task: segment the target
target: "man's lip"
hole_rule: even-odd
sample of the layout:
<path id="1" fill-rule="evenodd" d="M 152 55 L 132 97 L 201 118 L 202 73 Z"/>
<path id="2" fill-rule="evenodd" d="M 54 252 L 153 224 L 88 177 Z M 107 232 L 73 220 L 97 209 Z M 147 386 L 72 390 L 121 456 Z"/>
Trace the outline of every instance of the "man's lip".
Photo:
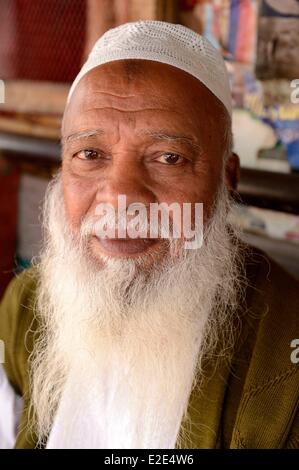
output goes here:
<path id="1" fill-rule="evenodd" d="M 143 252 L 159 241 L 159 239 L 141 238 L 135 238 L 137 239 L 129 238 L 114 238 L 116 239 L 108 238 L 103 238 L 95 237 L 100 244 L 102 249 L 106 252 L 113 255 L 132 255 Z"/>

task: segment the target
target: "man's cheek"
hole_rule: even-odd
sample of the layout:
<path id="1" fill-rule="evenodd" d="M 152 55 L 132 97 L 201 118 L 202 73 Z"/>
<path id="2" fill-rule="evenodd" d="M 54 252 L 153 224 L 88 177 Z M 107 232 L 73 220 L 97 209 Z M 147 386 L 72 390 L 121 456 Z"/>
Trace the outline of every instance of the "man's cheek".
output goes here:
<path id="1" fill-rule="evenodd" d="M 89 195 L 85 189 L 80 185 L 80 187 L 74 186 L 69 184 L 63 189 L 65 211 L 66 217 L 68 221 L 73 228 L 79 228 L 81 224 L 82 220 L 88 211 L 92 203 L 93 199 L 92 195 Z"/>

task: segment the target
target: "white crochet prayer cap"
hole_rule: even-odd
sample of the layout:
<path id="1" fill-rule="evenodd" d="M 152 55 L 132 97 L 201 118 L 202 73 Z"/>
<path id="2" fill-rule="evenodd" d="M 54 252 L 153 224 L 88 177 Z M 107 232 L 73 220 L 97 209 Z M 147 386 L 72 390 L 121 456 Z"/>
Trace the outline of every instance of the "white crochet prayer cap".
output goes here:
<path id="1" fill-rule="evenodd" d="M 72 84 L 68 97 L 68 101 L 81 78 L 89 71 L 100 65 L 114 61 L 128 59 L 139 59 L 156 61 L 176 67 L 192 75 L 205 85 L 224 105 L 230 116 L 232 112 L 231 94 L 227 70 L 223 59 L 219 51 L 214 48 L 207 39 L 196 33 L 188 28 L 181 25 L 158 21 L 139 21 L 124 24 L 118 27 L 108 30 L 95 44 L 86 62 Z"/>

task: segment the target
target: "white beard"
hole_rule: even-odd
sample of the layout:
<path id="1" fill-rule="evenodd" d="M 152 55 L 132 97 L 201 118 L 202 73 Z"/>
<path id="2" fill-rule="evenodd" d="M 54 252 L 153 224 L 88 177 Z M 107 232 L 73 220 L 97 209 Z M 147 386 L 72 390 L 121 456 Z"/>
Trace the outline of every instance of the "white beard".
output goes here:
<path id="1" fill-rule="evenodd" d="M 225 336 L 225 348 L 230 349 L 233 336 L 231 319 L 237 299 L 239 277 L 238 250 L 229 233 L 226 221 L 228 198 L 224 190 L 219 196 L 213 218 L 206 231 L 204 246 L 198 250 L 182 250 L 176 258 L 168 256 L 163 265 L 155 267 L 151 273 L 145 272 L 133 261 L 104 259 L 101 267 L 92 257 L 86 246 L 86 239 L 76 237 L 69 228 L 64 214 L 60 178 L 49 189 L 45 207 L 46 239 L 38 266 L 40 277 L 38 292 L 37 315 L 41 327 L 39 339 L 36 343 L 31 362 L 32 382 L 32 406 L 36 415 L 35 430 L 41 444 L 54 427 L 47 446 L 65 448 L 173 448 L 179 443 L 192 386 L 199 380 L 202 360 L 216 345 L 220 335 Z"/>

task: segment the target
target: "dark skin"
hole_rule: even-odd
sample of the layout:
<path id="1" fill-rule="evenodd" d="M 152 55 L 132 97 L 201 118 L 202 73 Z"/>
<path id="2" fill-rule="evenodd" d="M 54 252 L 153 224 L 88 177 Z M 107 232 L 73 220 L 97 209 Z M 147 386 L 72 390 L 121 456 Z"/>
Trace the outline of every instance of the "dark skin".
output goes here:
<path id="1" fill-rule="evenodd" d="M 223 139 L 224 129 L 227 122 L 223 106 L 212 93 L 195 78 L 181 70 L 158 62 L 136 60 L 113 62 L 97 67 L 84 76 L 76 87 L 65 112 L 62 129 L 63 155 L 62 178 L 66 215 L 73 229 L 79 230 L 82 219 L 87 215 L 94 215 L 96 206 L 100 203 L 110 203 L 116 206 L 118 194 L 126 194 L 128 205 L 133 202 L 141 202 L 147 205 L 153 202 L 164 203 L 203 202 L 205 221 L 212 215 L 213 203 L 223 177 L 224 144 Z M 166 244 L 163 240 L 153 243 L 143 243 L 132 240 L 104 243 L 93 237 L 91 247 L 94 255 L 101 253 L 119 257 L 132 257 L 147 253 L 152 255 L 151 259 L 159 258 Z M 235 190 L 238 177 L 238 158 L 232 154 L 226 161 L 224 178 L 229 191 Z"/>

